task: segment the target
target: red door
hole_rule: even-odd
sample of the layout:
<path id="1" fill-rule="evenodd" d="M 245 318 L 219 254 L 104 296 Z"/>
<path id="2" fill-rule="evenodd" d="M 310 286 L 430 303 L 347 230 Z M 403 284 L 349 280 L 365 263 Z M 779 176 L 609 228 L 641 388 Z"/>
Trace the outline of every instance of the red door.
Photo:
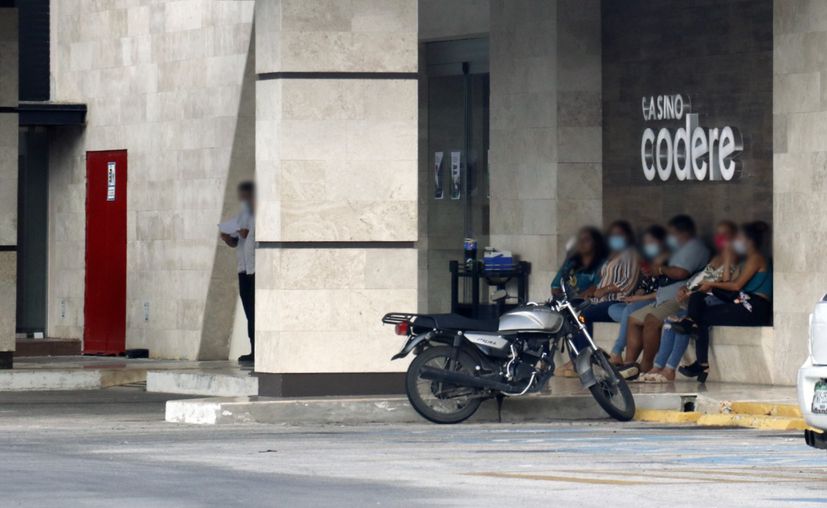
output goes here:
<path id="1" fill-rule="evenodd" d="M 119 354 L 125 352 L 126 304 L 126 254 L 127 152 L 123 150 L 113 151 L 87 152 L 86 158 L 87 174 L 86 219 L 86 253 L 84 323 L 84 354 Z"/>

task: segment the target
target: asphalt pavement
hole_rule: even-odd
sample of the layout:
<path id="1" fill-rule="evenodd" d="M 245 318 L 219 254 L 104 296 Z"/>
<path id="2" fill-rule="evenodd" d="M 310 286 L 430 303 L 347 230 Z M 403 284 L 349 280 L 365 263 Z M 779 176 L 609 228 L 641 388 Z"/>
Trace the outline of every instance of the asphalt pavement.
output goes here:
<path id="1" fill-rule="evenodd" d="M 295 427 L 275 425 L 195 426 L 163 422 L 164 394 L 146 394 L 139 386 L 80 392 L 0 393 L 0 506 L 176 506 L 472 506 L 692 506 L 827 506 L 827 453 L 807 448 L 798 432 L 772 433 L 746 429 L 722 429 L 599 421 L 516 424 L 468 424 L 448 427 L 429 424 Z"/>

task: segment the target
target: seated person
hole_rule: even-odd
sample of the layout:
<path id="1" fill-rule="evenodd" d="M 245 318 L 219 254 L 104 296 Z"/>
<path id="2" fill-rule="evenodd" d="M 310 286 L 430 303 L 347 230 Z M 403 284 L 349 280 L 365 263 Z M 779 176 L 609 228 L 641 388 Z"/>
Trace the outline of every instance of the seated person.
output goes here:
<path id="1" fill-rule="evenodd" d="M 697 377 L 699 381 L 704 382 L 708 374 L 709 327 L 714 325 L 735 326 L 760 326 L 770 324 L 772 316 L 772 271 L 770 262 L 761 251 L 762 246 L 769 227 L 766 223 L 758 221 L 743 225 L 739 234 L 733 242 L 733 251 L 743 259 L 739 275 L 730 282 L 705 282 L 689 298 L 686 318 L 672 325 L 677 332 L 696 335 L 696 363 L 678 369 L 685 377 Z M 724 302 L 710 307 L 707 302 L 707 293 L 711 293 Z"/>
<path id="2" fill-rule="evenodd" d="M 599 282 L 590 295 L 591 305 L 585 309 L 582 313 L 586 320 L 587 332 L 592 333 L 592 323 L 612 321 L 607 310 L 612 306 L 631 294 L 638 285 L 640 270 L 640 257 L 635 247 L 635 239 L 630 224 L 625 221 L 615 221 L 609 226 L 607 233 L 609 252 L 609 256 L 601 268 Z"/>
<path id="3" fill-rule="evenodd" d="M 703 269 L 709 259 L 709 250 L 697 236 L 694 221 L 687 215 L 677 215 L 669 221 L 667 243 L 673 251 L 667 264 L 656 264 L 653 268 L 655 274 L 667 277 L 671 283 L 658 287 L 655 302 L 634 312 L 629 316 L 627 332 L 626 369 L 621 370 L 624 376 L 635 377 L 642 372 L 647 372 L 653 368 L 653 360 L 659 346 L 662 325 L 666 318 L 680 310 L 680 306 L 675 298 L 687 279 L 693 274 Z M 639 365 L 635 364 L 642 352 L 643 357 Z"/>
<path id="4" fill-rule="evenodd" d="M 669 317 L 663 327 L 658 351 L 654 359 L 654 368 L 642 376 L 642 381 L 653 383 L 672 382 L 675 378 L 676 370 L 689 342 L 689 336 L 678 332 L 672 328 L 671 323 L 685 317 L 686 313 L 685 309 L 690 294 L 704 282 L 709 281 L 729 281 L 736 277 L 738 273 L 737 256 L 733 253 L 732 242 L 737 232 L 737 227 L 732 221 L 724 220 L 717 224 L 714 237 L 714 242 L 716 254 L 704 270 L 688 280 L 685 287 L 681 288 L 676 299 L 682 308 L 674 315 Z M 722 302 L 714 296 L 707 296 L 707 305 L 714 305 Z"/>
<path id="5" fill-rule="evenodd" d="M 609 321 L 608 308 L 612 305 L 619 302 L 619 298 L 629 295 L 636 286 L 638 281 L 640 260 L 634 245 L 634 236 L 630 225 L 624 221 L 614 221 L 607 230 L 609 253 L 607 260 L 602 265 L 597 285 L 582 293 L 580 297 L 588 297 L 592 304 L 581 313 L 586 318 L 586 327 L 590 335 L 593 333 L 592 323 L 596 321 Z M 567 362 L 556 370 L 556 375 L 566 377 L 576 377 L 571 362 Z M 586 346 L 585 341 L 580 334 L 574 339 L 578 349 Z"/>
<path id="6" fill-rule="evenodd" d="M 631 296 L 621 297 L 621 302 L 613 305 L 609 308 L 608 313 L 613 320 L 620 323 L 619 331 L 611 353 L 611 362 L 617 365 L 622 363 L 621 355 L 626 345 L 626 334 L 628 318 L 631 313 L 651 303 L 655 298 L 656 291 L 665 277 L 654 274 L 651 267 L 655 264 L 662 264 L 668 256 L 668 251 L 665 245 L 666 231 L 661 225 L 652 225 L 644 233 L 642 239 L 642 252 L 644 260 L 641 264 L 641 274 L 638 286 Z"/>
<path id="7" fill-rule="evenodd" d="M 557 273 L 551 284 L 552 294 L 559 297 L 562 282 L 566 281 L 566 287 L 569 292 L 569 298 L 585 298 L 593 291 L 599 280 L 600 268 L 606 257 L 606 248 L 602 233 L 596 227 L 584 227 L 577 233 L 573 254 L 567 258 Z"/>

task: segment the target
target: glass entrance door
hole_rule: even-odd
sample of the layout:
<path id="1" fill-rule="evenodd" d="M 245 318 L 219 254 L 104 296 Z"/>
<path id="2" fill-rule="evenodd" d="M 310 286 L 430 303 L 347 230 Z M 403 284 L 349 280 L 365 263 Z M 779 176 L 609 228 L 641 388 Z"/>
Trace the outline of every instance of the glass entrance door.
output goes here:
<path id="1" fill-rule="evenodd" d="M 489 137 L 489 79 L 487 61 L 487 38 L 426 44 L 427 74 L 427 144 L 429 172 L 427 182 L 424 211 L 427 216 L 427 306 L 429 312 L 447 312 L 451 309 L 449 261 L 462 261 L 464 238 L 471 238 L 477 241 L 479 257 L 489 241 L 488 157 Z M 470 284 L 460 285 L 461 299 L 470 300 Z M 488 293 L 483 286 L 482 295 Z"/>

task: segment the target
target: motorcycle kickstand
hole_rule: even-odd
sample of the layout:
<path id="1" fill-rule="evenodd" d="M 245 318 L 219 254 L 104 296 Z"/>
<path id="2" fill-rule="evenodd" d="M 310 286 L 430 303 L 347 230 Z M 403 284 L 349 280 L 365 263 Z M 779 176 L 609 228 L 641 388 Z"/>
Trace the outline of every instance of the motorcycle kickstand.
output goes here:
<path id="1" fill-rule="evenodd" d="M 505 397 L 502 393 L 498 393 L 496 396 L 497 409 L 498 419 L 498 423 L 502 423 L 502 407 Z"/>

